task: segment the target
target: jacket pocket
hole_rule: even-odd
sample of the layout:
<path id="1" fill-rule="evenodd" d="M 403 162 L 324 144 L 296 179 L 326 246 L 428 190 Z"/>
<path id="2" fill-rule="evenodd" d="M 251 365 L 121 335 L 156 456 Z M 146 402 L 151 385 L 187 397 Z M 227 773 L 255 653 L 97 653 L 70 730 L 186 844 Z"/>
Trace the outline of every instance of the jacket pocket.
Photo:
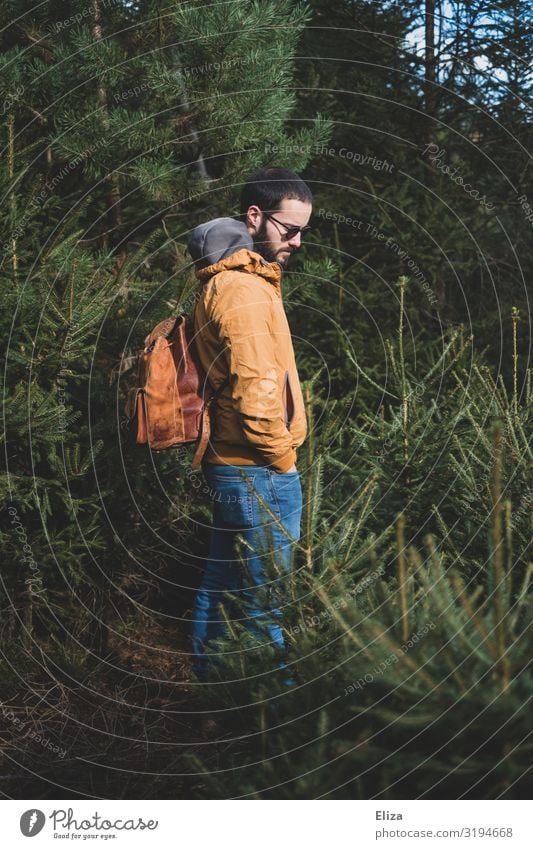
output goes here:
<path id="1" fill-rule="evenodd" d="M 288 430 L 290 430 L 290 426 L 294 418 L 294 401 L 290 383 L 289 374 L 288 369 L 285 373 L 283 392 L 284 418 L 285 424 Z"/>

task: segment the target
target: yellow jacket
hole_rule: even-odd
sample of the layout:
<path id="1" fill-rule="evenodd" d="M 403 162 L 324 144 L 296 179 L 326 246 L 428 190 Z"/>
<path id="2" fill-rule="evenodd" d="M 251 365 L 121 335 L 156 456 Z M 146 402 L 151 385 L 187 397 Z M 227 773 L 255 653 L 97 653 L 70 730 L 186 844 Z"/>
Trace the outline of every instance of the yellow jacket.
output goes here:
<path id="1" fill-rule="evenodd" d="M 212 387 L 216 389 L 225 379 L 229 380 L 216 403 L 212 436 L 205 457 L 206 461 L 218 464 L 253 465 L 269 465 L 279 472 L 286 472 L 296 461 L 296 449 L 303 443 L 307 430 L 306 416 L 290 332 L 282 300 L 281 281 L 282 272 L 279 263 L 269 263 L 257 253 L 245 248 L 196 272 L 201 285 L 200 296 L 195 309 L 195 348 Z"/>

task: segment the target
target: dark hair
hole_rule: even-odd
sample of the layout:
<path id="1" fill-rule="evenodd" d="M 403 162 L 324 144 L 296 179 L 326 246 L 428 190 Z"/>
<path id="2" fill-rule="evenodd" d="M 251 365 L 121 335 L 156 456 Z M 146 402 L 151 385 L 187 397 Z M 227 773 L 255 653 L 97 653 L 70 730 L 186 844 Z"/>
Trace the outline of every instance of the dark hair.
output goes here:
<path id="1" fill-rule="evenodd" d="M 310 189 L 300 176 L 286 168 L 267 167 L 254 170 L 241 190 L 240 205 L 240 219 L 245 220 L 248 208 L 252 205 L 256 205 L 261 209 L 267 211 L 278 210 L 283 199 L 295 199 L 305 202 L 312 203 L 313 197 Z"/>

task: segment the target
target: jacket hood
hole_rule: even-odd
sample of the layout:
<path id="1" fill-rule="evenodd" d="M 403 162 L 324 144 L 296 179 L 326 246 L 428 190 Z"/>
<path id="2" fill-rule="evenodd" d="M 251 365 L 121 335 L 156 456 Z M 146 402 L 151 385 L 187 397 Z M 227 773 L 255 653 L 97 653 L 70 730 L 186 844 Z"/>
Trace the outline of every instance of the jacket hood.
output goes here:
<path id="1" fill-rule="evenodd" d="M 193 231 L 187 245 L 189 252 L 195 263 L 197 270 L 210 266 L 241 249 L 253 250 L 253 241 L 244 222 L 227 217 L 221 217 L 197 226 Z"/>
<path id="2" fill-rule="evenodd" d="M 282 268 L 279 262 L 268 263 L 261 255 L 254 251 L 247 249 L 241 249 L 224 258 L 217 262 L 196 271 L 196 276 L 202 285 L 207 282 L 213 275 L 226 271 L 239 271 L 254 274 L 265 279 L 280 289 L 282 276 Z"/>

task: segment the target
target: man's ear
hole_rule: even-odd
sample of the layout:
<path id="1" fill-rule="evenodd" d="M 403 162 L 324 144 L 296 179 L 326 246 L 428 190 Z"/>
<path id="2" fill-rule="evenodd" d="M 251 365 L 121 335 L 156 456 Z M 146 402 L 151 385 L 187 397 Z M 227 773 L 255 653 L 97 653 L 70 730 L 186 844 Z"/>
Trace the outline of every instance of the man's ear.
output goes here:
<path id="1" fill-rule="evenodd" d="M 252 237 L 258 234 L 261 226 L 262 216 L 261 210 L 255 205 L 251 205 L 248 209 L 246 215 L 246 226 L 249 233 Z"/>

